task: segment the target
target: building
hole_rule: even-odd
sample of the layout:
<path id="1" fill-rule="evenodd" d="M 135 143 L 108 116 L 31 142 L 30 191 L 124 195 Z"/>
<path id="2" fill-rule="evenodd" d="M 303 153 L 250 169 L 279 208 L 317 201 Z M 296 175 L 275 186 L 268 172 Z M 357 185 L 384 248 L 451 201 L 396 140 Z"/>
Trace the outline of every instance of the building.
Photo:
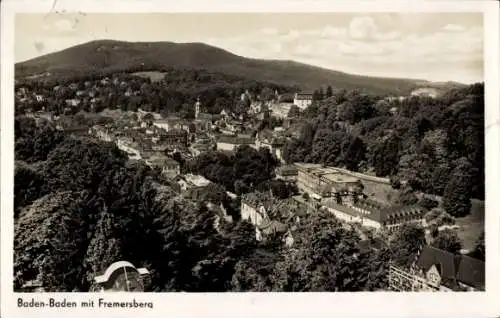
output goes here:
<path id="1" fill-rule="evenodd" d="M 312 104 L 313 99 L 313 95 L 314 94 L 306 92 L 308 93 L 296 93 L 294 97 L 293 103 L 301 109 L 305 109 Z"/>
<path id="2" fill-rule="evenodd" d="M 219 136 L 217 139 L 216 147 L 217 151 L 234 151 L 240 146 L 247 145 L 253 148 L 257 148 L 255 146 L 255 141 L 253 138 L 244 136 Z"/>
<path id="3" fill-rule="evenodd" d="M 293 198 L 289 198 L 284 200 L 279 200 L 275 198 L 270 194 L 258 192 L 244 194 L 241 199 L 241 216 L 243 220 L 247 220 L 255 226 L 256 232 L 256 239 L 259 241 L 264 240 L 266 236 L 273 235 L 284 235 L 283 240 L 290 244 L 290 238 L 287 239 L 286 235 L 288 228 L 287 224 L 300 221 L 300 217 L 305 216 L 308 212 L 308 208 Z"/>
<path id="4" fill-rule="evenodd" d="M 349 223 L 357 223 L 362 226 L 377 229 L 385 228 L 391 231 L 405 223 L 412 223 L 423 224 L 424 220 L 424 216 L 427 211 L 419 206 L 401 207 L 382 206 L 377 202 L 369 200 L 360 199 L 355 202 L 351 201 L 345 202 L 339 202 L 338 198 L 329 198 L 321 202 L 322 206 L 337 217 L 341 221 Z"/>
<path id="5" fill-rule="evenodd" d="M 389 285 L 391 290 L 400 291 L 440 291 L 444 292 L 455 291 L 485 291 L 485 262 L 475 259 L 465 255 L 455 255 L 449 252 L 429 246 L 425 246 L 418 256 L 415 263 L 409 268 L 393 265 L 390 266 L 389 275 Z"/>
<path id="6" fill-rule="evenodd" d="M 120 137 L 116 139 L 116 144 L 119 149 L 127 153 L 130 159 L 141 159 L 141 155 L 139 150 L 139 146 L 129 138 L 125 137 Z"/>
<path id="7" fill-rule="evenodd" d="M 247 220 L 251 223 L 257 227 L 259 227 L 265 219 L 269 219 L 269 216 L 267 214 L 267 210 L 271 207 L 272 203 L 270 197 L 262 193 L 258 192 L 249 193 L 242 195 L 241 200 L 241 216 L 243 220 Z"/>
<path id="8" fill-rule="evenodd" d="M 109 142 L 113 141 L 114 137 L 110 132 L 108 128 L 100 125 L 98 125 L 91 127 L 89 130 L 89 134 L 93 135 L 94 136 L 101 140 Z"/>
<path id="9" fill-rule="evenodd" d="M 275 172 L 276 174 L 276 178 L 281 180 L 293 182 L 297 180 L 298 171 L 295 165 L 285 165 L 277 167 Z"/>
<path id="10" fill-rule="evenodd" d="M 163 176 L 175 176 L 180 174 L 180 164 L 175 160 L 166 156 L 162 155 L 154 154 L 145 161 L 147 165 L 151 167 L 160 169 Z"/>
<path id="11" fill-rule="evenodd" d="M 295 163 L 298 172 L 297 175 L 297 185 L 300 190 L 308 193 L 315 198 L 330 197 L 338 193 L 344 196 L 355 193 L 357 191 L 360 184 L 360 180 L 351 176 L 345 174 L 333 167 L 325 167 L 319 164 Z"/>
<path id="12" fill-rule="evenodd" d="M 188 132 L 184 130 L 180 129 L 171 129 L 159 135 L 159 143 L 167 144 L 171 145 L 174 144 L 178 144 L 187 145 L 188 143 Z"/>
<path id="13" fill-rule="evenodd" d="M 279 136 L 279 131 L 276 132 L 265 130 L 256 135 L 255 145 L 258 150 L 262 148 L 267 148 L 276 158 L 282 162 L 284 162 L 282 154 L 282 151 L 287 138 Z"/>
<path id="14" fill-rule="evenodd" d="M 177 175 L 172 181 L 172 187 L 179 193 L 194 200 L 198 200 L 200 196 L 201 191 L 204 191 L 212 182 L 200 175 L 187 174 L 185 175 Z"/>

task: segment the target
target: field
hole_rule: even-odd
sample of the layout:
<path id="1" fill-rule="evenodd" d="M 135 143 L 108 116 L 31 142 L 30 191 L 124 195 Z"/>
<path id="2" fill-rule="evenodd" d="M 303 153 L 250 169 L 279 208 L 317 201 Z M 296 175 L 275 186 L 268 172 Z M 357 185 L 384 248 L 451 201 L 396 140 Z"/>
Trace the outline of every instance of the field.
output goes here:
<path id="1" fill-rule="evenodd" d="M 145 78 L 149 77 L 152 82 L 157 82 L 162 81 L 166 74 L 165 72 L 153 71 L 149 71 L 145 72 L 136 72 L 131 74 L 133 75 Z"/>

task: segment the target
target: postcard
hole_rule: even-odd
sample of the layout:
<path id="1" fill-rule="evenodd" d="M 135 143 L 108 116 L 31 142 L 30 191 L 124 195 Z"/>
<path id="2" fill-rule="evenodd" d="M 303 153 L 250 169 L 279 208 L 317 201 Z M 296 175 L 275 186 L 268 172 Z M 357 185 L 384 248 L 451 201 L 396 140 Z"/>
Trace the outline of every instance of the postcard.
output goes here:
<path id="1" fill-rule="evenodd" d="M 193 1 L 179 2 L 125 1 L 7 1 L 2 4 L 2 111 L 1 316 L 6 317 L 126 316 L 211 317 L 269 316 L 374 317 L 493 317 L 500 314 L 500 281 L 498 191 L 499 110 L 498 105 L 498 5 L 492 1 L 417 2 L 299 1 Z"/>

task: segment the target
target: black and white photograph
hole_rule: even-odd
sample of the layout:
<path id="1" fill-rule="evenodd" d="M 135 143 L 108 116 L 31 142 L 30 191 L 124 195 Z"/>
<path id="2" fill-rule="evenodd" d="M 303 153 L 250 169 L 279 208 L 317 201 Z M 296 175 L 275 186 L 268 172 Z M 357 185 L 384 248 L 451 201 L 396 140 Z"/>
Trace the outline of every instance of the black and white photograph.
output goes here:
<path id="1" fill-rule="evenodd" d="M 13 45 L 13 145 L 12 261 L 10 285 L 14 293 L 91 293 L 138 292 L 154 293 L 453 292 L 486 292 L 486 224 L 485 93 L 485 17 L 483 12 L 222 12 L 22 12 L 14 14 Z"/>

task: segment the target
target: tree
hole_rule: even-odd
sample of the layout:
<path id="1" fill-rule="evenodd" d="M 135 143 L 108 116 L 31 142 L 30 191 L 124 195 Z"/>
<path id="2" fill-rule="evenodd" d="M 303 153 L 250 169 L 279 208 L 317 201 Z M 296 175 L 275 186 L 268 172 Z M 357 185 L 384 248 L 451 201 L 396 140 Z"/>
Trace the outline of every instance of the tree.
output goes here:
<path id="1" fill-rule="evenodd" d="M 27 282 L 36 279 L 41 283 L 46 291 L 54 292 L 70 291 L 77 287 L 82 290 L 84 271 L 81 263 L 86 249 L 88 224 L 85 219 L 84 204 L 79 193 L 66 191 L 51 193 L 37 200 L 30 206 L 22 211 L 15 224 L 14 235 L 14 271 L 16 275 L 14 284 L 16 291 Z"/>
<path id="2" fill-rule="evenodd" d="M 397 229 L 390 239 L 390 246 L 393 256 L 393 260 L 397 265 L 402 266 L 410 266 L 414 260 L 416 253 L 424 246 L 426 242 L 425 237 L 425 232 L 423 228 L 414 224 L 408 223 L 410 224 L 404 224 L 397 228 Z"/>
<path id="3" fill-rule="evenodd" d="M 424 196 L 419 200 L 418 204 L 422 207 L 429 211 L 435 208 L 439 205 L 438 201 L 432 199 Z"/>
<path id="4" fill-rule="evenodd" d="M 455 220 L 452 216 L 447 213 L 442 209 L 438 208 L 435 208 L 425 214 L 424 218 L 427 224 L 432 225 L 436 225 L 434 226 L 439 227 L 445 225 L 453 225 L 455 224 Z"/>
<path id="5" fill-rule="evenodd" d="M 300 108 L 296 105 L 292 105 L 287 115 L 288 118 L 295 118 L 299 117 L 301 113 Z"/>
<path id="6" fill-rule="evenodd" d="M 376 144 L 373 151 L 372 164 L 375 169 L 377 176 L 391 176 L 396 174 L 398 168 L 400 144 L 401 138 L 395 134 L 391 134 Z"/>
<path id="7" fill-rule="evenodd" d="M 418 201 L 418 199 L 414 191 L 411 187 L 407 186 L 405 186 L 399 193 L 397 201 L 398 204 L 405 206 L 410 206 L 415 205 Z"/>
<path id="8" fill-rule="evenodd" d="M 15 165 L 14 180 L 14 217 L 17 218 L 18 214 L 23 207 L 30 204 L 41 196 L 43 187 L 44 179 L 42 174 L 31 166 L 28 165 L 21 161 L 16 161 Z"/>
<path id="9" fill-rule="evenodd" d="M 320 101 L 321 99 L 321 94 L 319 90 L 315 90 L 313 93 L 312 98 L 313 101 Z"/>
<path id="10" fill-rule="evenodd" d="M 484 230 L 480 235 L 476 242 L 475 246 L 471 254 L 471 256 L 480 260 L 485 261 L 485 235 Z"/>
<path id="11" fill-rule="evenodd" d="M 439 233 L 432 243 L 433 246 L 442 250 L 444 250 L 454 254 L 459 254 L 462 247 L 462 244 L 456 233 L 454 231 L 447 229 L 444 230 L 439 232 Z"/>
<path id="12" fill-rule="evenodd" d="M 471 174 L 472 166 L 466 158 L 462 158 L 457 165 L 457 166 L 453 171 L 444 191 L 443 198 L 443 207 L 448 214 L 457 217 L 462 217 L 468 215 L 470 212 L 471 204 L 470 200 L 472 195 L 472 176 Z"/>
<path id="13" fill-rule="evenodd" d="M 332 87 L 329 85 L 326 90 L 326 97 L 329 98 L 333 96 L 333 94 Z"/>
<path id="14" fill-rule="evenodd" d="M 347 230 L 334 218 L 326 211 L 318 211 L 318 214 L 310 215 L 300 225 L 294 236 L 294 249 L 285 252 L 284 259 L 277 263 L 273 276 L 276 290 L 285 291 L 357 291 L 366 289 L 365 281 L 358 281 L 361 272 L 366 269 L 366 265 L 359 256 L 359 250 L 358 246 L 359 238 L 354 231 Z"/>
<path id="15" fill-rule="evenodd" d="M 104 206 L 97 223 L 95 232 L 88 246 L 83 266 L 86 268 L 87 274 L 87 281 L 90 285 L 96 276 L 103 274 L 105 269 L 114 262 L 122 260 L 122 243 L 115 228 L 117 223 L 113 215 L 107 210 L 106 206 Z"/>

